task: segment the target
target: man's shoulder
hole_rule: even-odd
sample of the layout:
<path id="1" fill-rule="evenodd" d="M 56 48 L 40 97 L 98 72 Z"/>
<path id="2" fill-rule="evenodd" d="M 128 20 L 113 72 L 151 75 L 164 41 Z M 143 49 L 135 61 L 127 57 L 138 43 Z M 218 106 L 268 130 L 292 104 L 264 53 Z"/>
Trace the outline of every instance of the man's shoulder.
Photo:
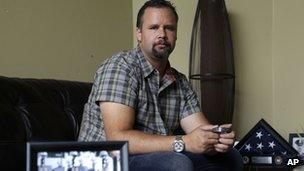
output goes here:
<path id="1" fill-rule="evenodd" d="M 131 51 L 121 51 L 115 54 L 111 57 L 105 60 L 100 67 L 99 70 L 103 70 L 101 69 L 112 67 L 125 69 L 132 70 L 136 68 L 138 68 L 139 64 L 139 60 L 137 56 L 135 51 L 133 50 L 129 50 Z"/>
<path id="2" fill-rule="evenodd" d="M 136 55 L 136 51 L 135 53 L 134 50 L 129 50 L 131 51 L 121 51 L 114 55 L 106 61 L 109 63 L 114 63 L 120 65 L 132 66 L 137 65 L 139 60 L 138 59 Z"/>

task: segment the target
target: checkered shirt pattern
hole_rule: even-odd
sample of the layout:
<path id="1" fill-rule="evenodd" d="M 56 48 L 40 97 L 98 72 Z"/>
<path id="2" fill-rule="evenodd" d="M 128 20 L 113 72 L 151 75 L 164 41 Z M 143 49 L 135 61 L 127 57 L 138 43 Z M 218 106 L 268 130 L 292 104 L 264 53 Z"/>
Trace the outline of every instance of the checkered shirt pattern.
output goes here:
<path id="1" fill-rule="evenodd" d="M 100 67 L 95 75 L 94 82 L 88 101 L 85 105 L 81 127 L 78 139 L 80 141 L 101 141 L 106 140 L 102 118 L 102 110 L 99 106 L 99 102 L 114 102 L 126 105 L 134 108 L 136 117 L 134 129 L 153 134 L 164 135 L 172 135 L 175 130 L 179 127 L 181 119 L 193 114 L 201 111 L 199 105 L 197 96 L 184 75 L 178 72 L 173 68 L 168 65 L 164 76 L 162 78 L 159 73 L 144 57 L 139 47 L 127 52 L 121 52 L 106 60 Z"/>

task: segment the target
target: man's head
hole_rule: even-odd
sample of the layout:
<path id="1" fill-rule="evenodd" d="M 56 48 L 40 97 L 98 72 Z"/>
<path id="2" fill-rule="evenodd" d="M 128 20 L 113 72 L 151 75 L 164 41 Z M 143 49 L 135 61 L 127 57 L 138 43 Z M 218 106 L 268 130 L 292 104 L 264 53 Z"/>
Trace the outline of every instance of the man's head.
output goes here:
<path id="1" fill-rule="evenodd" d="M 177 24 L 178 22 L 178 15 L 174 6 L 173 6 L 171 2 L 164 0 L 149 0 L 141 7 L 138 13 L 137 18 L 136 27 L 140 29 L 141 29 L 142 25 L 142 18 L 146 9 L 149 8 L 166 8 L 170 9 L 173 13 L 175 17 L 176 21 Z"/>
<path id="2" fill-rule="evenodd" d="M 173 51 L 177 37 L 176 37 L 178 17 L 174 6 L 170 2 L 163 0 L 150 0 L 145 3 L 139 11 L 137 21 L 137 31 L 136 35 L 140 47 L 145 56 L 158 60 L 167 60 L 171 52 Z"/>

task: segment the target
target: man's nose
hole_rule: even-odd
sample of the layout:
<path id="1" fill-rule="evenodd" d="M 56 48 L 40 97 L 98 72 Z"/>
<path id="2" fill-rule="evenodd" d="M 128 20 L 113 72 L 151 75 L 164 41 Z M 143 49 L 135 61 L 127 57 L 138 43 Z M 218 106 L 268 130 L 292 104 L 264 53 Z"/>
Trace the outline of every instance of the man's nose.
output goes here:
<path id="1" fill-rule="evenodd" d="M 158 31 L 158 38 L 165 38 L 166 37 L 166 33 L 164 28 L 160 28 Z"/>

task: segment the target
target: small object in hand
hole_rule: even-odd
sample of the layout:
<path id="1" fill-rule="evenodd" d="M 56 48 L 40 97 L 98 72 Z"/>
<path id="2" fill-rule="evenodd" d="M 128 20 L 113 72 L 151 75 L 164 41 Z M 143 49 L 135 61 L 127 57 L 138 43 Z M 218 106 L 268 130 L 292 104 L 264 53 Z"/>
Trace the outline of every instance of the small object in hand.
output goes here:
<path id="1" fill-rule="evenodd" d="M 230 130 L 232 129 L 219 126 L 217 126 L 211 129 L 211 131 L 215 133 L 223 134 L 225 133 L 229 133 L 232 131 Z"/>

